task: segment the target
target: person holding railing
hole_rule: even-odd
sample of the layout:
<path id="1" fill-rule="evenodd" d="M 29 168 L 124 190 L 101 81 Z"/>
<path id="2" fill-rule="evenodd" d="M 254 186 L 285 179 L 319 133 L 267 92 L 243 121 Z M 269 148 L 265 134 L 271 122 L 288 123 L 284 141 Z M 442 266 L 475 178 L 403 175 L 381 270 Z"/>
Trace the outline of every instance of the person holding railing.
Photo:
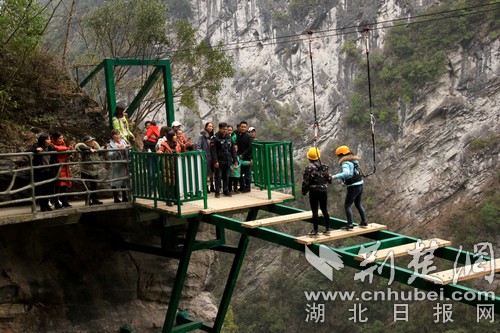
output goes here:
<path id="1" fill-rule="evenodd" d="M 56 162 L 55 155 L 49 154 L 42 154 L 45 152 L 53 152 L 55 149 L 48 134 L 43 134 L 38 137 L 37 143 L 36 143 L 26 151 L 34 153 L 33 160 L 34 171 L 35 193 L 36 196 L 46 196 L 54 194 L 54 182 L 48 182 L 44 184 L 37 185 L 37 183 L 48 180 L 55 177 L 57 170 L 54 166 Z M 41 198 L 36 200 L 39 204 L 42 212 L 51 211 L 53 210 L 49 205 L 49 198 Z"/>
<path id="2" fill-rule="evenodd" d="M 71 178 L 70 166 L 67 164 L 59 166 L 59 178 L 63 178 L 62 180 L 60 179 L 55 183 L 55 194 L 60 193 L 61 195 L 55 198 L 54 203 L 54 207 L 57 209 L 64 208 L 68 208 L 72 207 L 68 200 L 68 196 L 65 194 L 72 185 L 72 181 L 67 178 Z M 51 142 L 54 147 L 56 151 L 61 152 L 74 149 L 74 143 L 70 143 L 67 147 L 64 138 L 64 137 L 61 133 L 56 131 L 51 136 L 52 140 Z M 64 163 L 68 163 L 70 154 L 57 154 L 56 157 L 57 162 L 64 164 Z"/>
<path id="3" fill-rule="evenodd" d="M 101 148 L 99 144 L 95 140 L 91 135 L 87 135 L 83 138 L 83 142 L 76 144 L 75 149 L 81 153 L 81 160 L 84 162 L 96 162 L 94 163 L 82 163 L 80 166 L 81 178 L 91 180 L 86 182 L 85 183 L 88 190 L 89 188 L 92 192 L 88 201 L 87 202 L 88 205 L 100 205 L 104 203 L 98 200 L 96 191 L 97 189 L 97 182 L 99 174 L 99 162 L 100 160 L 99 151 Z"/>
<path id="4" fill-rule="evenodd" d="M 125 141 L 121 136 L 120 131 L 113 129 L 111 133 L 111 138 L 109 143 L 109 147 L 113 149 L 122 149 L 122 150 L 110 152 L 109 155 L 112 160 L 128 160 L 128 148 L 130 148 L 130 144 Z M 127 187 L 127 177 L 129 172 L 128 169 L 128 163 L 124 162 L 117 162 L 112 164 L 111 173 L 112 180 L 111 187 L 115 189 Z M 118 191 L 116 189 L 113 193 L 115 203 L 125 202 L 129 201 L 128 195 L 126 190 L 122 190 L 122 199 L 120 200 Z"/>
<path id="5" fill-rule="evenodd" d="M 162 159 L 163 171 L 163 181 L 165 185 L 165 190 L 167 197 L 167 206 L 173 206 L 172 198 L 176 195 L 175 187 L 176 185 L 174 172 L 175 168 L 173 164 L 174 162 L 171 157 L 166 157 Z M 166 140 L 162 142 L 157 152 L 159 154 L 174 154 L 178 153 L 185 152 L 185 146 L 181 146 L 178 141 L 176 134 L 174 130 L 170 130 L 166 135 Z"/>
<path id="6" fill-rule="evenodd" d="M 197 150 L 205 152 L 206 160 L 206 171 L 207 177 L 209 181 L 210 186 L 207 192 L 215 192 L 214 181 L 214 174 L 213 170 L 210 149 L 210 140 L 214 134 L 213 129 L 214 127 L 212 122 L 207 122 L 205 125 L 204 130 L 201 131 L 197 143 Z"/>

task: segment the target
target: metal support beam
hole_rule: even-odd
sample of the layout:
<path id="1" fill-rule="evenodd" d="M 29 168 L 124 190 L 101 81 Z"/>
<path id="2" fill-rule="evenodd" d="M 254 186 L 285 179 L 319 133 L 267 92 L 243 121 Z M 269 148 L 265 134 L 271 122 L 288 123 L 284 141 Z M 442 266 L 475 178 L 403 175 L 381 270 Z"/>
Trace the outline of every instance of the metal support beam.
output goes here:
<path id="1" fill-rule="evenodd" d="M 443 286 L 437 285 L 427 281 L 413 271 L 401 267 L 393 266 L 388 262 L 384 263 L 378 262 L 364 266 L 360 262 L 355 259 L 356 254 L 346 250 L 328 247 L 332 251 L 340 255 L 344 265 L 362 271 L 376 264 L 379 268 L 372 273 L 390 280 L 393 277 L 395 281 L 426 291 L 432 291 L 454 299 L 460 298 L 460 302 L 471 305 L 484 304 L 494 304 L 495 308 L 495 312 L 500 312 L 500 297 L 493 297 L 477 290 L 454 284 L 450 284 Z M 242 226 L 242 222 L 228 217 L 216 214 L 203 217 L 205 222 L 216 225 L 222 226 L 226 228 L 246 235 L 251 236 L 298 251 L 304 252 L 304 245 L 297 243 L 294 236 L 283 233 L 263 227 L 252 229 L 246 228 Z M 324 245 L 318 243 L 314 243 L 308 246 L 314 253 L 319 254 L 319 247 Z M 403 236 L 389 232 L 387 237 Z M 477 297 L 464 297 L 465 293 L 473 294 Z M 410 278 L 414 279 L 410 285 L 408 282 Z M 448 248 L 442 248 L 435 251 L 442 250 Z"/>
<path id="2" fill-rule="evenodd" d="M 219 307 L 217 315 L 214 322 L 213 330 L 212 332 L 218 333 L 221 329 L 226 315 L 237 280 L 243 261 L 249 241 L 249 236 L 242 234 L 239 241 L 238 248 L 235 255 L 228 278 Z"/>
<path id="3" fill-rule="evenodd" d="M 182 292 L 187 275 L 189 264 L 193 250 L 193 246 L 195 241 L 199 226 L 199 221 L 193 218 L 188 219 L 188 228 L 186 234 L 185 242 L 179 264 L 176 276 L 172 290 L 172 293 L 165 319 L 162 331 L 162 333 L 171 333 L 173 328 Z"/>
<path id="4" fill-rule="evenodd" d="M 116 106 L 115 84 L 114 79 L 114 68 L 113 64 L 112 59 L 106 59 L 103 61 L 104 65 L 105 77 L 106 93 L 108 109 L 109 119 L 109 128 L 113 128 L 112 122 L 113 116 L 114 118 L 114 113 Z"/>

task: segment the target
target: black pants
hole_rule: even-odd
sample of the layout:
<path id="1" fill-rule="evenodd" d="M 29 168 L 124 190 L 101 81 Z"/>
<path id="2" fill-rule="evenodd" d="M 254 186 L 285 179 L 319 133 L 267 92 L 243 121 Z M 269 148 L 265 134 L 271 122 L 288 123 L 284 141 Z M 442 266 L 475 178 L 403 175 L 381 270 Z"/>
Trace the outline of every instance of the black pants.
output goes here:
<path id="1" fill-rule="evenodd" d="M 252 178 L 251 170 L 251 166 L 250 165 L 244 166 L 242 164 L 241 169 L 241 190 L 244 192 L 250 191 Z"/>
<path id="2" fill-rule="evenodd" d="M 351 206 L 354 203 L 360 215 L 361 219 L 361 224 L 366 222 L 365 210 L 361 203 L 363 190 L 363 185 L 349 186 L 347 188 L 347 192 L 344 206 L 346 214 L 347 221 L 350 226 L 353 222 L 353 215 Z"/>
<path id="3" fill-rule="evenodd" d="M 91 182 L 85 182 L 86 186 L 87 186 L 88 190 L 92 191 L 96 191 L 97 189 L 97 182 L 93 181 Z M 81 178 L 84 179 L 98 180 L 98 176 L 93 176 L 82 172 L 81 174 Z M 90 201 L 97 200 L 97 193 L 91 193 L 90 196 Z"/>
<path id="4" fill-rule="evenodd" d="M 237 191 L 238 189 L 238 185 L 240 182 L 240 178 L 238 177 L 229 177 L 229 187 L 228 185 L 229 191 Z"/>
<path id="5" fill-rule="evenodd" d="M 50 195 L 54 194 L 54 182 L 50 182 L 42 185 L 37 185 L 35 188 L 35 196 L 43 196 Z M 40 182 L 52 178 L 53 176 L 49 169 L 39 169 L 35 171 L 35 182 Z M 49 198 L 37 199 L 42 211 L 48 210 L 49 206 Z"/>
<path id="6" fill-rule="evenodd" d="M 223 191 L 226 195 L 229 191 L 229 180 L 230 168 L 229 164 L 221 163 L 219 163 L 219 168 L 215 168 L 215 191 L 216 193 L 220 193 L 221 189 L 221 184 L 222 186 Z M 222 180 L 222 185 L 221 183 Z"/>
<path id="7" fill-rule="evenodd" d="M 313 227 L 316 232 L 318 229 L 319 219 L 318 206 L 322 211 L 326 229 L 329 229 L 329 215 L 327 207 L 327 201 L 328 197 L 326 191 L 310 191 L 309 196 L 309 200 L 312 213 L 312 217 Z"/>

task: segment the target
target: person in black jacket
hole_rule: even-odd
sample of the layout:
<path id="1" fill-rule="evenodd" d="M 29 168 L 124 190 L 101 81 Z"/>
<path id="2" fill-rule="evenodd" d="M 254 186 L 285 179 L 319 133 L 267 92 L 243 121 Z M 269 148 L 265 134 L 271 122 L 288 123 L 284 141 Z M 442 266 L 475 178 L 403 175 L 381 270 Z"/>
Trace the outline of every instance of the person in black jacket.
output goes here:
<path id="1" fill-rule="evenodd" d="M 228 188 L 230 168 L 231 164 L 238 165 L 237 157 L 231 137 L 227 133 L 228 124 L 222 121 L 219 125 L 219 130 L 211 139 L 210 145 L 211 157 L 215 173 L 215 197 L 220 198 L 221 181 L 222 179 L 223 194 L 226 196 L 231 196 Z"/>
<path id="2" fill-rule="evenodd" d="M 329 213 L 327 207 L 327 191 L 328 183 L 332 183 L 332 178 L 328 172 L 328 166 L 321 164 L 320 159 L 320 151 L 316 146 L 308 150 L 307 154 L 310 164 L 305 168 L 303 177 L 302 190 L 302 194 L 305 195 L 309 192 L 309 198 L 312 215 L 313 229 L 309 234 L 315 237 L 318 233 L 318 226 L 319 222 L 318 207 L 319 206 L 322 212 L 325 223 L 325 234 L 329 234 Z"/>
<path id="3" fill-rule="evenodd" d="M 236 141 L 238 148 L 238 153 L 241 160 L 246 161 L 252 161 L 252 146 L 253 138 L 247 131 L 248 125 L 246 121 L 241 121 L 238 127 L 238 131 Z M 252 178 L 251 169 L 250 165 L 243 166 L 242 164 L 241 169 L 240 187 L 239 191 L 245 193 L 250 192 L 251 188 L 251 182 Z"/>
<path id="4" fill-rule="evenodd" d="M 36 196 L 45 196 L 54 194 L 54 182 L 50 182 L 39 185 L 35 184 L 55 177 L 58 169 L 54 166 L 57 162 L 55 154 L 43 154 L 47 152 L 54 152 L 55 148 L 51 143 L 51 137 L 47 134 L 41 134 L 34 145 L 26 151 L 34 153 L 33 160 L 34 172 L 35 192 Z M 41 198 L 36 200 L 39 204 L 42 212 L 51 211 L 53 210 L 49 205 L 49 198 Z"/>

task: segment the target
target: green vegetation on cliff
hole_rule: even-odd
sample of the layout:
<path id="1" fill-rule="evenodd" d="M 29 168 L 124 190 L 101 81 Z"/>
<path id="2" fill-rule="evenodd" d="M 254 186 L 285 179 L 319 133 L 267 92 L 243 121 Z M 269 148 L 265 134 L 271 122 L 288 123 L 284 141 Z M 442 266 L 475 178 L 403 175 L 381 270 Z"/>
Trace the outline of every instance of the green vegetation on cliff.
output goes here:
<path id="1" fill-rule="evenodd" d="M 480 0 L 468 1 L 448 1 L 438 6 L 434 6 L 424 11 L 418 15 L 429 15 L 439 13 L 444 13 L 434 16 L 424 16 L 413 20 L 408 24 L 399 24 L 388 30 L 383 51 L 370 53 L 370 72 L 372 87 L 372 98 L 375 116 L 379 122 L 387 124 L 397 125 L 398 119 L 397 111 L 399 107 L 414 104 L 421 90 L 433 85 L 444 74 L 450 70 L 448 66 L 450 62 L 449 55 L 460 48 L 466 48 L 473 40 L 492 40 L 498 38 L 496 32 L 500 27 L 500 11 L 491 9 L 491 7 L 471 8 L 476 6 L 486 4 L 491 1 Z M 366 61 L 363 55 L 355 52 L 352 41 L 347 41 L 344 45 L 342 51 L 351 58 L 356 59 L 360 74 L 355 81 L 355 90 L 351 97 L 351 105 L 346 120 L 349 124 L 355 126 L 360 123 L 365 124 L 368 120 L 369 101 L 367 87 Z M 470 8 L 469 10 L 457 10 L 461 8 Z"/>

